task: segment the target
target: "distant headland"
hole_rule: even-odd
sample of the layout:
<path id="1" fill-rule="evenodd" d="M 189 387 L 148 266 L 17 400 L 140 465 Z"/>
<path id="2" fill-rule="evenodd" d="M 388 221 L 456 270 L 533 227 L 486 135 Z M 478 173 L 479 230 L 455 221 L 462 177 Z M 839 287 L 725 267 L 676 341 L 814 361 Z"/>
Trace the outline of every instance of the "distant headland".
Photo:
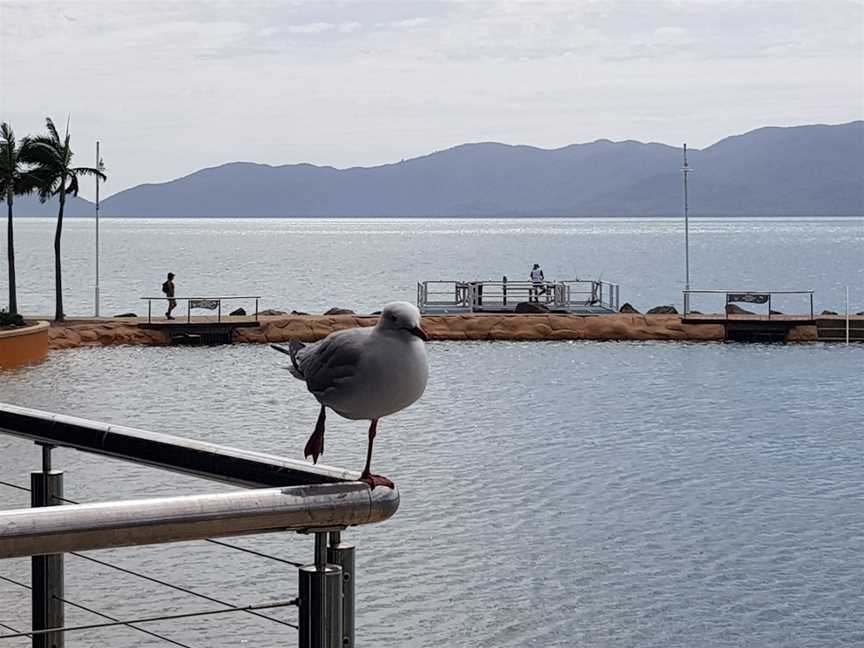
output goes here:
<path id="1" fill-rule="evenodd" d="M 202 170 L 169 182 L 139 185 L 104 199 L 100 212 L 105 217 L 514 217 L 545 216 L 668 216 L 681 212 L 681 149 L 666 144 L 600 140 L 551 150 L 494 143 L 466 144 L 420 157 L 382 166 L 341 169 L 303 164 L 273 166 L 240 161 Z M 687 149 L 693 172 L 690 179 L 691 216 L 864 216 L 864 120 L 844 124 L 762 128 L 724 139 L 704 149 Z M 55 216 L 57 207 L 28 198 L 16 200 L 16 214 L 23 216 Z M 69 198 L 65 213 L 70 216 L 93 216 L 94 208 L 90 201 Z M 121 165 L 123 160 L 111 160 L 113 166 Z"/>

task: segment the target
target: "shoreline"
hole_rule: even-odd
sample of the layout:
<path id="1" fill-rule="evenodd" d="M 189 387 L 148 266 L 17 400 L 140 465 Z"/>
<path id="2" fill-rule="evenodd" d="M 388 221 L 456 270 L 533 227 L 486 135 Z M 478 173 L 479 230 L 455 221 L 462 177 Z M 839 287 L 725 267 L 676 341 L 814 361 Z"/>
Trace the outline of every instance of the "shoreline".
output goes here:
<path id="1" fill-rule="evenodd" d="M 477 315 L 432 315 L 423 317 L 423 325 L 432 341 L 553 341 L 560 340 L 721 342 L 728 339 L 729 323 L 738 325 L 759 320 L 733 318 L 725 324 L 715 319 L 703 322 L 685 320 L 679 315 L 645 315 L 637 314 L 588 315 L 537 314 L 510 315 L 481 314 Z M 171 336 L 162 319 L 148 325 L 146 318 L 70 318 L 62 323 L 52 323 L 48 332 L 50 348 L 54 350 L 91 346 L 135 345 L 140 346 L 166 346 L 171 344 Z M 260 317 L 258 326 L 249 326 L 249 318 L 222 317 L 224 327 L 246 323 L 244 327 L 235 328 L 231 335 L 233 343 L 256 343 L 261 344 L 296 340 L 307 342 L 318 341 L 333 331 L 360 326 L 373 326 L 378 316 L 366 315 L 285 315 Z M 813 342 L 819 340 L 816 322 L 803 324 L 798 321 L 770 320 L 786 327 L 781 342 Z M 192 317 L 192 325 L 217 325 L 214 317 Z M 174 321 L 172 326 L 182 326 L 184 322 Z M 864 322 L 864 317 L 854 317 L 856 322 Z"/>

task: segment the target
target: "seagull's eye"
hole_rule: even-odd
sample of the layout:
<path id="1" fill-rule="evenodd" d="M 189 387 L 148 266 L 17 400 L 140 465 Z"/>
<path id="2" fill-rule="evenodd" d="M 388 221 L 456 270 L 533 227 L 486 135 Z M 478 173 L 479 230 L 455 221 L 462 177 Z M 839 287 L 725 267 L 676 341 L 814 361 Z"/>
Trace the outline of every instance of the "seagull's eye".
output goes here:
<path id="1" fill-rule="evenodd" d="M 397 321 L 397 316 L 391 314 L 389 317 L 390 321 L 395 322 Z"/>

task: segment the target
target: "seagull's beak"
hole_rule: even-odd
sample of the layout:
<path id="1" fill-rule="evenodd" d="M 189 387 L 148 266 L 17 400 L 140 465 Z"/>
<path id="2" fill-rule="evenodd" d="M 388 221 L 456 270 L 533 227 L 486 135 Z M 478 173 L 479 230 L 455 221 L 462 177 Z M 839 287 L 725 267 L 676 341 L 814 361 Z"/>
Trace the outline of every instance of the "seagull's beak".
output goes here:
<path id="1" fill-rule="evenodd" d="M 429 341 L 429 336 L 421 326 L 417 326 L 410 329 L 409 330 L 410 333 L 425 341 Z"/>

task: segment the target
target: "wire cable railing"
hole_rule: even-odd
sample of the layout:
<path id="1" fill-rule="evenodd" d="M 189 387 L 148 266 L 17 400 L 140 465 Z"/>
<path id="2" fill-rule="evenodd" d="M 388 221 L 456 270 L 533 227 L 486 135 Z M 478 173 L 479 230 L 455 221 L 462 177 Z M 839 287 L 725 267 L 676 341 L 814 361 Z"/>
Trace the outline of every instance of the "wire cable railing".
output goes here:
<path id="1" fill-rule="evenodd" d="M 193 596 L 221 605 L 234 608 L 232 604 L 187 588 L 105 561 L 88 556 L 79 552 L 68 552 L 73 556 L 125 574 L 130 575 Z M 217 545 L 297 567 L 303 566 L 301 563 L 280 558 L 257 551 L 223 542 L 206 538 L 205 541 Z M 256 612 L 250 610 L 249 614 L 276 623 L 298 629 L 297 625 L 280 619 Z M 32 492 L 32 489 L 9 482 L 0 480 L 0 485 L 27 492 Z M 0 579 L 30 589 L 31 587 L 7 577 L 0 576 Z M 54 498 L 73 505 L 80 505 L 81 502 L 57 496 Z M 116 622 L 117 619 L 92 610 L 86 610 Z M 76 607 L 81 607 L 75 603 L 69 603 Z M 170 639 L 159 637 L 173 643 Z M 59 598 L 63 601 L 68 602 L 64 599 Z"/>
<path id="2" fill-rule="evenodd" d="M 239 612 L 297 630 L 298 643 L 306 648 L 354 648 L 354 547 L 342 541 L 342 532 L 348 527 L 385 521 L 398 509 L 399 497 L 397 489 L 370 489 L 355 473 L 337 468 L 310 465 L 288 458 L 112 424 L 0 403 L 0 433 L 21 437 L 41 445 L 42 467 L 30 473 L 30 488 L 0 478 L 0 485 L 30 494 L 30 508 L 0 511 L 0 558 L 32 556 L 30 586 L 4 576 L 2 580 L 31 590 L 33 619 L 22 631 L 14 618 L 2 626 L 0 640 L 31 637 L 35 646 L 62 645 L 64 633 L 122 626 L 182 648 L 192 648 L 180 640 L 138 626 L 154 622 Z M 297 568 L 298 598 L 286 601 L 240 605 L 86 554 L 94 550 L 192 540 L 199 541 Z M 52 467 L 52 450 L 58 446 L 251 489 L 225 493 L 209 493 L 84 504 L 63 496 L 64 471 Z M 94 566 L 110 569 L 223 607 L 196 612 L 127 618 L 125 614 L 65 598 L 63 573 L 65 554 Z M 303 563 L 225 540 L 246 534 L 301 533 L 314 540 L 314 559 Z M 64 605 L 101 618 L 100 622 L 78 625 L 65 623 Z M 268 609 L 298 606 L 297 623 L 265 614 Z M 282 568 L 271 572 L 285 574 Z"/>
<path id="3" fill-rule="evenodd" d="M 251 612 L 257 610 L 280 608 L 298 605 L 299 601 L 297 598 L 288 600 L 238 606 L 220 610 L 208 610 L 140 618 L 111 622 L 59 627 L 28 631 L 5 635 L 0 635 L 0 640 L 25 637 L 39 636 L 51 633 L 80 631 L 147 623 L 170 620 L 175 620 L 237 612 Z"/>
<path id="4" fill-rule="evenodd" d="M 128 622 L 123 624 L 132 629 L 174 645 L 184 648 L 191 648 L 193 647 L 147 629 L 137 627 Z M 119 619 L 90 608 L 84 605 L 70 600 L 63 597 L 54 597 L 63 602 L 63 603 L 82 610 L 97 616 L 108 619 L 114 622 L 119 622 Z M 0 575 L 0 580 L 10 583 L 28 590 L 32 590 L 31 586 L 19 581 Z M 18 634 L 26 634 L 22 631 L 14 629 L 8 626 L 4 626 L 12 632 Z"/>

